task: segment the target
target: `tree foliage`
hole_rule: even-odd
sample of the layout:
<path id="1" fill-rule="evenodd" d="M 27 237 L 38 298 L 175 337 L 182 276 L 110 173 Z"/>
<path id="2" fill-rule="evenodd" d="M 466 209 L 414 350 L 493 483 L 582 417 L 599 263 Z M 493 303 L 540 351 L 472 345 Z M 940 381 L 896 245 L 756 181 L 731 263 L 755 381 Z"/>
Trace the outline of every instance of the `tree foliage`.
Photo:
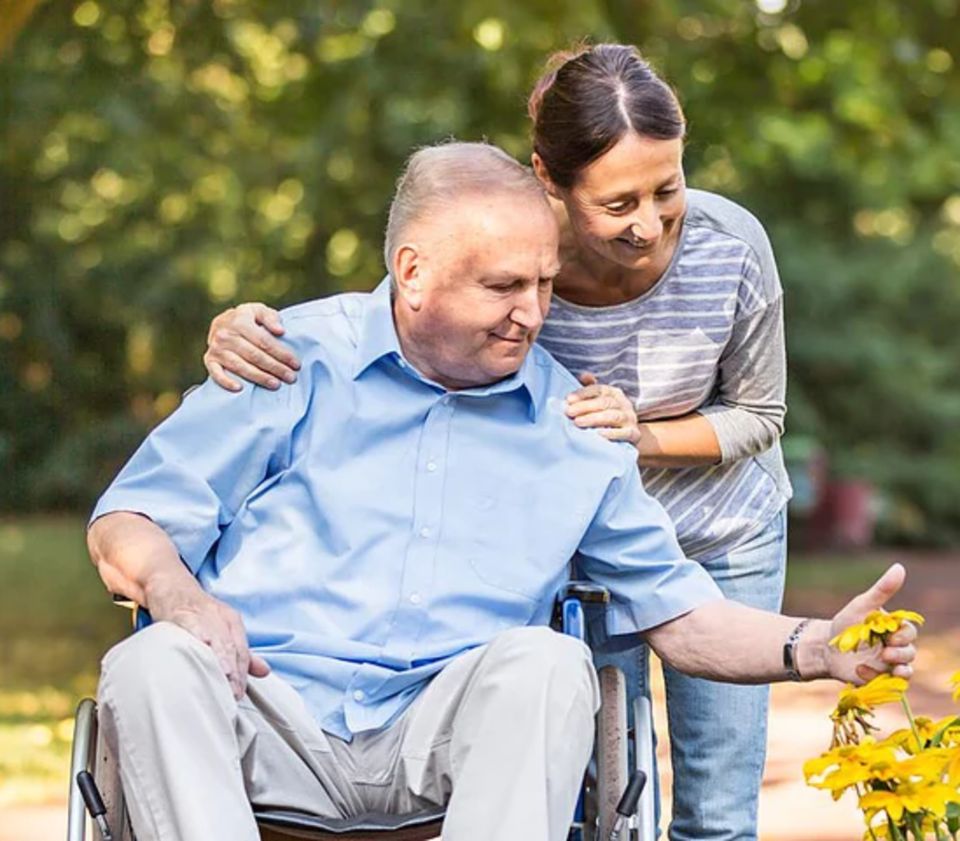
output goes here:
<path id="1" fill-rule="evenodd" d="M 0 507 L 85 507 L 150 425 L 172 409 L 183 387 L 201 377 L 200 354 L 208 318 L 234 301 L 258 299 L 279 305 L 342 289 L 370 287 L 382 274 L 380 240 L 393 181 L 410 148 L 447 137 L 488 138 L 525 160 L 529 153 L 524 97 L 548 53 L 585 38 L 635 42 L 678 89 L 689 118 L 688 182 L 729 195 L 754 210 L 771 230 L 787 293 L 791 386 L 791 431 L 813 434 L 826 445 L 839 469 L 876 480 L 892 498 L 890 525 L 899 535 L 924 540 L 960 531 L 960 472 L 957 302 L 960 253 L 960 85 L 955 71 L 957 0 L 828 4 L 811 0 L 524 0 L 329 0 L 325 2 L 231 0 L 43 2 L 0 62 L 0 465 Z"/>

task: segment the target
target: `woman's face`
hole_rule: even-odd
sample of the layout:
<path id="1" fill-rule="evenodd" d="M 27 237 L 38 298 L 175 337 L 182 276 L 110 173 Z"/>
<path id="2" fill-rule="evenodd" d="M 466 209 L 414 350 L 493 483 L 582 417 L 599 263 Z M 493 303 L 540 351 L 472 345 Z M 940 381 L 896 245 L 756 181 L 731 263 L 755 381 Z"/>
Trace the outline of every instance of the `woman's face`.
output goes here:
<path id="1" fill-rule="evenodd" d="M 683 142 L 681 138 L 666 140 L 653 139 L 629 133 L 607 152 L 582 170 L 571 188 L 549 190 L 565 204 L 571 227 L 579 247 L 627 269 L 664 271 L 672 255 L 685 210 L 685 185 L 682 164 Z"/>

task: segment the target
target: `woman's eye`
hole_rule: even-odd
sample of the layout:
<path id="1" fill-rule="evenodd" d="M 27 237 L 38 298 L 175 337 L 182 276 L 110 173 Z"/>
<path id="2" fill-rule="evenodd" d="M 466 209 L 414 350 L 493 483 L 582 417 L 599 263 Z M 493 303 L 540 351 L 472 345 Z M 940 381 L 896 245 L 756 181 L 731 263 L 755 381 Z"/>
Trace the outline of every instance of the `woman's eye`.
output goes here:
<path id="1" fill-rule="evenodd" d="M 616 214 L 624 213 L 628 210 L 629 204 L 625 202 L 620 203 L 612 204 L 605 205 L 605 209 L 609 212 Z"/>
<path id="2" fill-rule="evenodd" d="M 661 198 L 667 198 L 677 193 L 679 189 L 675 188 L 671 188 L 658 191 L 657 196 Z"/>

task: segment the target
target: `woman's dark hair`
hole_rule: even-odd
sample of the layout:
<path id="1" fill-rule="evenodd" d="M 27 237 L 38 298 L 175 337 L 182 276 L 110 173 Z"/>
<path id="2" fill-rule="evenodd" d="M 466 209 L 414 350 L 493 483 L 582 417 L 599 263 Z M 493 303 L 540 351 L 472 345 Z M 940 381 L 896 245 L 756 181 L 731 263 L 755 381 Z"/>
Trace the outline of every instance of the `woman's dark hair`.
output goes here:
<path id="1" fill-rule="evenodd" d="M 547 69 L 536 84 L 528 100 L 528 112 L 533 122 L 533 148 L 542 160 L 553 182 L 564 189 L 572 186 L 580 170 L 612 148 L 624 135 L 632 131 L 653 139 L 675 139 L 684 137 L 686 125 L 680 104 L 672 89 L 654 72 L 635 47 L 617 44 L 600 44 L 577 51 L 556 53 L 547 61 Z"/>

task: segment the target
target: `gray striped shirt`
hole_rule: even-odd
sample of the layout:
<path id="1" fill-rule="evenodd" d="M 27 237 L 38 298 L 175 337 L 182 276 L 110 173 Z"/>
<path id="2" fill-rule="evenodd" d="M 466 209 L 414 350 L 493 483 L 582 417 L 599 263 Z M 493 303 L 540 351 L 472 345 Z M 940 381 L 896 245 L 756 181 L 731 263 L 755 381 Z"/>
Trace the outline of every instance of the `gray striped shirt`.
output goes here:
<path id="1" fill-rule="evenodd" d="M 678 247 L 662 279 L 641 297 L 612 307 L 584 307 L 554 297 L 539 342 L 573 373 L 592 372 L 602 382 L 620 387 L 634 401 L 640 420 L 667 419 L 698 411 L 713 425 L 722 453 L 721 464 L 678 469 L 640 468 L 646 490 L 664 506 L 676 526 L 681 545 L 689 557 L 705 560 L 728 552 L 757 532 L 783 507 L 791 492 L 778 440 L 783 430 L 786 385 L 781 285 L 769 241 L 760 223 L 748 212 L 727 199 L 703 191 L 688 190 L 686 215 Z"/>

